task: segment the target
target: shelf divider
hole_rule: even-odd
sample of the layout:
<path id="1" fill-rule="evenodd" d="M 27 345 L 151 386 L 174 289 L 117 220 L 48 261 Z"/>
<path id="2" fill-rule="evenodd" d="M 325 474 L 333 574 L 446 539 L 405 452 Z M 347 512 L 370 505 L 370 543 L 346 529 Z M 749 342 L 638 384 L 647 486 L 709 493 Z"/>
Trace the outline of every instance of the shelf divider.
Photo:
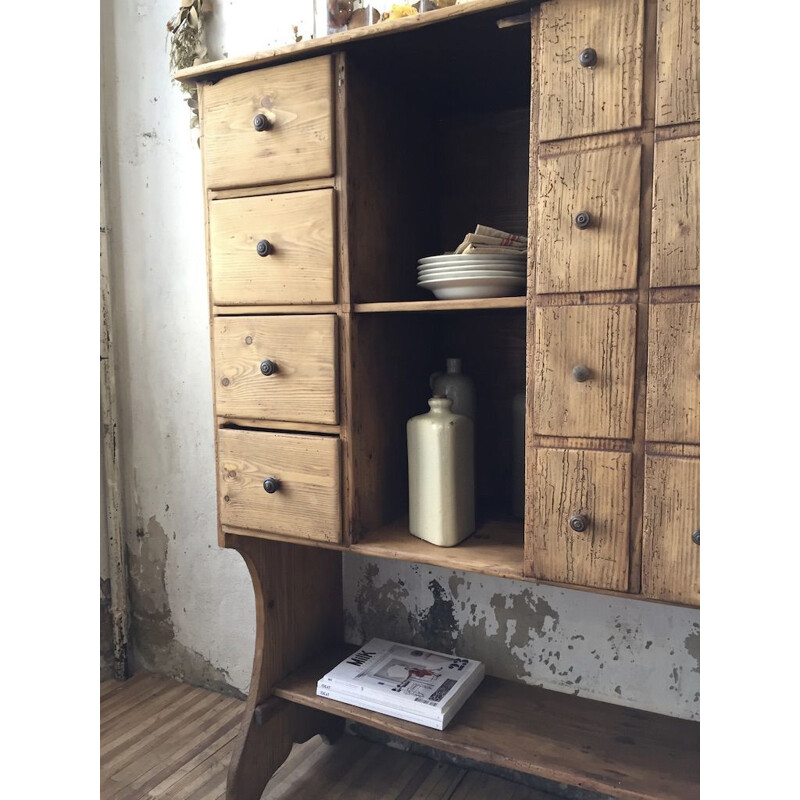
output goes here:
<path id="1" fill-rule="evenodd" d="M 472 310 L 510 309 L 515 308 L 525 309 L 526 305 L 526 296 L 513 296 L 510 297 L 446 300 L 440 300 L 434 299 L 426 300 L 360 303 L 353 304 L 352 309 L 354 313 L 418 312 Z"/>

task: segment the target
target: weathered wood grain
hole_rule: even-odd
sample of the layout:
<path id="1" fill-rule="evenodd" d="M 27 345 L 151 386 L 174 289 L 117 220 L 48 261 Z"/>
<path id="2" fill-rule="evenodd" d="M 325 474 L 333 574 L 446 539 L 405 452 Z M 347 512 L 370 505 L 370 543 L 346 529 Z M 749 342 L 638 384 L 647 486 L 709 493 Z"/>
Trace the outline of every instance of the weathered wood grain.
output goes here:
<path id="1" fill-rule="evenodd" d="M 681 443 L 698 443 L 700 434 L 700 382 L 699 303 L 694 303 L 655 304 L 650 307 L 650 317 L 648 351 L 648 379 L 646 435 L 648 440 Z"/>
<path id="2" fill-rule="evenodd" d="M 534 433 L 541 435 L 611 438 L 622 439 L 631 437 L 633 432 L 633 402 L 636 337 L 636 307 L 632 305 L 611 305 L 607 306 L 573 306 L 538 308 L 535 313 L 533 370 L 536 387 L 533 408 Z M 589 378 L 581 383 L 573 375 L 573 368 L 580 365 L 589 368 Z"/>
<path id="3" fill-rule="evenodd" d="M 330 56 L 321 57 L 234 75 L 203 89 L 203 148 L 207 187 L 215 189 L 325 177 L 334 173 L 332 100 L 333 94 L 333 74 Z M 252 119 L 263 113 L 273 125 L 270 130 L 256 131 Z"/>
<path id="4" fill-rule="evenodd" d="M 627 146 L 585 150 L 554 156 L 540 155 L 539 168 L 537 219 L 535 231 L 537 272 L 536 291 L 541 293 L 631 289 L 637 285 L 637 264 L 641 147 L 636 143 Z M 576 214 L 584 211 L 589 213 L 592 222 L 588 228 L 580 229 L 575 224 Z"/>
<path id="5" fill-rule="evenodd" d="M 647 456 L 645 463 L 642 590 L 646 597 L 690 605 L 700 605 L 700 547 L 691 538 L 693 532 L 700 529 L 700 459 Z"/>
<path id="6" fill-rule="evenodd" d="M 218 473 L 221 523 L 244 528 L 267 530 L 308 539 L 339 542 L 341 533 L 341 515 L 339 442 L 337 437 L 223 429 L 218 431 Z M 262 485 L 268 476 L 280 480 L 280 489 L 269 495 Z"/>
<path id="7" fill-rule="evenodd" d="M 539 136 L 542 140 L 559 139 L 636 127 L 642 123 L 642 99 L 644 0 L 552 0 L 541 5 Z M 579 62 L 579 55 L 587 47 L 597 51 L 597 66 L 584 68 Z"/>
<path id="8" fill-rule="evenodd" d="M 217 416 L 334 424 L 338 423 L 336 379 L 337 343 L 335 315 L 288 315 L 276 317 L 218 317 L 213 320 L 215 394 Z M 263 360 L 272 360 L 278 367 L 273 375 L 263 375 L 260 368 Z"/>
<path id="9" fill-rule="evenodd" d="M 334 194 L 332 188 L 313 191 L 210 201 L 209 205 L 211 282 L 213 304 L 220 306 L 320 303 L 333 303 L 335 299 Z M 264 258 L 255 249 L 260 240 L 269 241 L 272 251 Z"/>
<path id="10" fill-rule="evenodd" d="M 654 165 L 650 284 L 653 287 L 700 285 L 700 245 L 699 238 L 700 186 L 700 170 L 699 165 L 700 141 L 698 136 L 659 141 L 655 142 Z"/>
<path id="11" fill-rule="evenodd" d="M 699 0 L 658 0 L 658 27 L 656 109 L 656 124 L 660 126 L 695 121 L 700 118 L 700 100 L 699 11 Z"/>
<path id="12" fill-rule="evenodd" d="M 536 474 L 532 495 L 534 526 L 526 541 L 526 558 L 532 565 L 532 573 L 535 577 L 566 583 L 625 591 L 628 587 L 628 546 L 629 532 L 631 457 L 629 453 L 541 448 L 534 453 Z M 575 515 L 585 515 L 589 525 L 584 532 L 575 532 L 568 521 Z"/>

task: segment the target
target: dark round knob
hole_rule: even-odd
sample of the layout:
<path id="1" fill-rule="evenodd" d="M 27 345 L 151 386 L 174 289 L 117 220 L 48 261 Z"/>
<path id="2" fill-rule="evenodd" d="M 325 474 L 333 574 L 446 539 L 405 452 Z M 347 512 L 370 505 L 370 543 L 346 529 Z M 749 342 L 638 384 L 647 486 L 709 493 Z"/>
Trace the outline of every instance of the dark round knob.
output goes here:
<path id="1" fill-rule="evenodd" d="M 271 243 L 267 239 L 262 239 L 257 243 L 256 250 L 259 256 L 264 257 L 268 256 L 273 250 Z"/>
<path id="2" fill-rule="evenodd" d="M 263 485 L 265 491 L 270 494 L 277 492 L 280 489 L 281 483 L 279 479 L 274 477 L 269 477 L 264 480 Z"/>
<path id="3" fill-rule="evenodd" d="M 693 543 L 699 546 L 700 542 L 700 530 L 698 529 L 693 532 L 691 536 Z"/>
<path id="4" fill-rule="evenodd" d="M 590 227 L 591 223 L 591 218 L 590 214 L 586 211 L 581 211 L 576 215 L 574 219 L 574 223 L 577 228 L 582 230 Z"/>
<path id="5" fill-rule="evenodd" d="M 570 517 L 569 522 L 570 527 L 573 531 L 580 532 L 584 532 L 588 528 L 589 522 L 588 518 L 585 515 L 579 514 Z"/>
<path id="6" fill-rule="evenodd" d="M 579 62 L 582 67 L 594 67 L 597 63 L 597 53 L 595 49 L 590 47 L 583 49 L 579 55 Z"/>
<path id="7" fill-rule="evenodd" d="M 260 363 L 260 370 L 262 374 L 266 376 L 270 376 L 274 374 L 278 371 L 278 367 L 276 363 L 270 359 L 266 359 Z"/>
<path id="8" fill-rule="evenodd" d="M 261 112 L 254 117 L 253 121 L 253 125 L 256 131 L 260 131 L 259 132 L 268 130 L 272 128 L 272 123 L 266 115 Z"/>
<path id="9" fill-rule="evenodd" d="M 579 364 L 573 367 L 572 372 L 573 379 L 577 382 L 584 382 L 588 380 L 591 376 L 591 371 L 587 366 Z"/>

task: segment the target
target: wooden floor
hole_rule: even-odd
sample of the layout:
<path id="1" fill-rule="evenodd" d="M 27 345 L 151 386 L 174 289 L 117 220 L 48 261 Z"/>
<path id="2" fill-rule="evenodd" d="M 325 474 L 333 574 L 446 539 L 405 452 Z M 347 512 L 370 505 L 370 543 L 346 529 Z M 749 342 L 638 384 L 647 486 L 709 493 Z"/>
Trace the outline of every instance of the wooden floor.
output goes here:
<path id="1" fill-rule="evenodd" d="M 101 682 L 101 800 L 224 800 L 227 765 L 244 706 L 241 701 L 154 675 L 140 673 L 123 684 L 113 681 Z M 480 772 L 467 770 L 350 736 L 344 736 L 330 747 L 318 737 L 294 748 L 291 755 L 268 785 L 261 800 L 470 800 L 553 800 L 551 795 Z"/>

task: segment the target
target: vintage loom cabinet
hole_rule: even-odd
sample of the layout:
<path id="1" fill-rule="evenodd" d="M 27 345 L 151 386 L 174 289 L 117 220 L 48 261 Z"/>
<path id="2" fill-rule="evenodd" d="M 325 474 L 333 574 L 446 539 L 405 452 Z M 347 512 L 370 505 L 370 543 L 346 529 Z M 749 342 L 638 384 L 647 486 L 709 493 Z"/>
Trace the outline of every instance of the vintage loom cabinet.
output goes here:
<path id="1" fill-rule="evenodd" d="M 199 85 L 213 365 L 220 545 L 240 552 L 249 566 L 256 594 L 257 638 L 250 698 L 227 781 L 229 800 L 255 800 L 292 745 L 318 732 L 334 738 L 349 718 L 451 753 L 624 798 L 689 798 L 699 796 L 698 725 L 489 677 L 444 733 L 316 697 L 315 680 L 343 655 L 341 553 L 346 551 L 686 605 L 699 604 L 699 260 L 698 255 L 699 45 L 697 0 L 477 0 L 426 14 L 183 71 L 177 78 Z M 479 529 L 456 549 L 437 548 L 408 534 L 405 421 L 426 408 L 429 374 L 455 354 L 476 380 L 478 393 L 476 460 Z M 527 297 L 439 301 L 415 287 L 417 258 L 452 249 L 478 221 L 529 236 Z M 513 395 L 526 391 L 525 520 L 510 516 Z"/>

